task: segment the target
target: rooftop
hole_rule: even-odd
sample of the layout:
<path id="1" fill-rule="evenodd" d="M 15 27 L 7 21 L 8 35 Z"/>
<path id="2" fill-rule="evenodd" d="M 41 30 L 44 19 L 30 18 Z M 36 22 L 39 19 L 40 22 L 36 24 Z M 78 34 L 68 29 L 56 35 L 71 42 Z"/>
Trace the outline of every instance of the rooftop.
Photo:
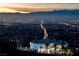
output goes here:
<path id="1" fill-rule="evenodd" d="M 53 39 L 39 39 L 41 40 L 36 40 L 32 41 L 32 43 L 43 44 L 53 44 L 51 43 L 55 44 L 58 44 L 63 46 L 66 45 L 67 47 L 68 43 L 66 41 Z"/>

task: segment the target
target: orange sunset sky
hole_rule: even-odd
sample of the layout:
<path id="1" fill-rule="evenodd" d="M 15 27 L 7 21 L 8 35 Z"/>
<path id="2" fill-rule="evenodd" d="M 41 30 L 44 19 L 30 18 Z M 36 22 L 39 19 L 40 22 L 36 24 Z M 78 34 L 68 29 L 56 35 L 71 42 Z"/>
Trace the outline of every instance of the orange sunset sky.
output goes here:
<path id="1" fill-rule="evenodd" d="M 79 4 L 75 3 L 77 4 L 73 3 L 72 4 L 68 3 L 67 4 L 65 3 L 56 3 L 58 4 L 54 3 L 0 3 L 0 12 L 11 12 L 16 13 L 14 12 L 27 13 L 32 12 L 43 11 L 56 10 L 57 10 L 69 9 L 70 10 L 75 9 L 79 9 Z"/>

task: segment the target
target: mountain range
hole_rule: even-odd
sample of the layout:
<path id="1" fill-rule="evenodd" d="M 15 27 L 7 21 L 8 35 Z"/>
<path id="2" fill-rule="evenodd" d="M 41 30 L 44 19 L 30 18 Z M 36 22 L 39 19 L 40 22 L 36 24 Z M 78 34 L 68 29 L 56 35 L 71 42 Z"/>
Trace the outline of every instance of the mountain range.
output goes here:
<path id="1" fill-rule="evenodd" d="M 0 13 L 0 22 L 18 22 L 31 23 L 41 23 L 39 22 L 43 19 L 45 22 L 49 23 L 47 22 L 60 21 L 79 21 L 79 10 L 53 10 L 51 11 L 43 11 L 37 12 L 23 13 Z"/>

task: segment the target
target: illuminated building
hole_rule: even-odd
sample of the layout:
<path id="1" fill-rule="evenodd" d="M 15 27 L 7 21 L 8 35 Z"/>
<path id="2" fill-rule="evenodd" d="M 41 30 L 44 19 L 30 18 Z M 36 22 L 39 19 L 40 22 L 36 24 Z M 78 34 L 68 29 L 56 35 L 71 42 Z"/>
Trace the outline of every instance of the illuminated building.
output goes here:
<path id="1" fill-rule="evenodd" d="M 62 53 L 63 46 L 65 48 L 69 47 L 68 46 L 68 43 L 66 41 L 53 39 L 42 39 L 40 40 L 35 40 L 31 42 L 30 43 L 30 48 L 33 50 L 35 50 L 39 53 L 49 53 L 47 54 L 52 53 Z"/>

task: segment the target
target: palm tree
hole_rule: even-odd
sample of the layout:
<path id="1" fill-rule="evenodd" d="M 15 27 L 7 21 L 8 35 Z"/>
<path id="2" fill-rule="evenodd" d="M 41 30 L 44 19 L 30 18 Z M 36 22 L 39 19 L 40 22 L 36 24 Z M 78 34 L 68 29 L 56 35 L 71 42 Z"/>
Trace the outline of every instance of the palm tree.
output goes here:
<path id="1" fill-rule="evenodd" d="M 57 44 L 54 44 L 55 50 L 55 54 L 57 54 L 57 50 L 56 52 L 57 46 L 56 48 Z"/>
<path id="2" fill-rule="evenodd" d="M 45 43 L 45 46 L 46 54 L 48 49 L 49 44 L 50 43 Z"/>

